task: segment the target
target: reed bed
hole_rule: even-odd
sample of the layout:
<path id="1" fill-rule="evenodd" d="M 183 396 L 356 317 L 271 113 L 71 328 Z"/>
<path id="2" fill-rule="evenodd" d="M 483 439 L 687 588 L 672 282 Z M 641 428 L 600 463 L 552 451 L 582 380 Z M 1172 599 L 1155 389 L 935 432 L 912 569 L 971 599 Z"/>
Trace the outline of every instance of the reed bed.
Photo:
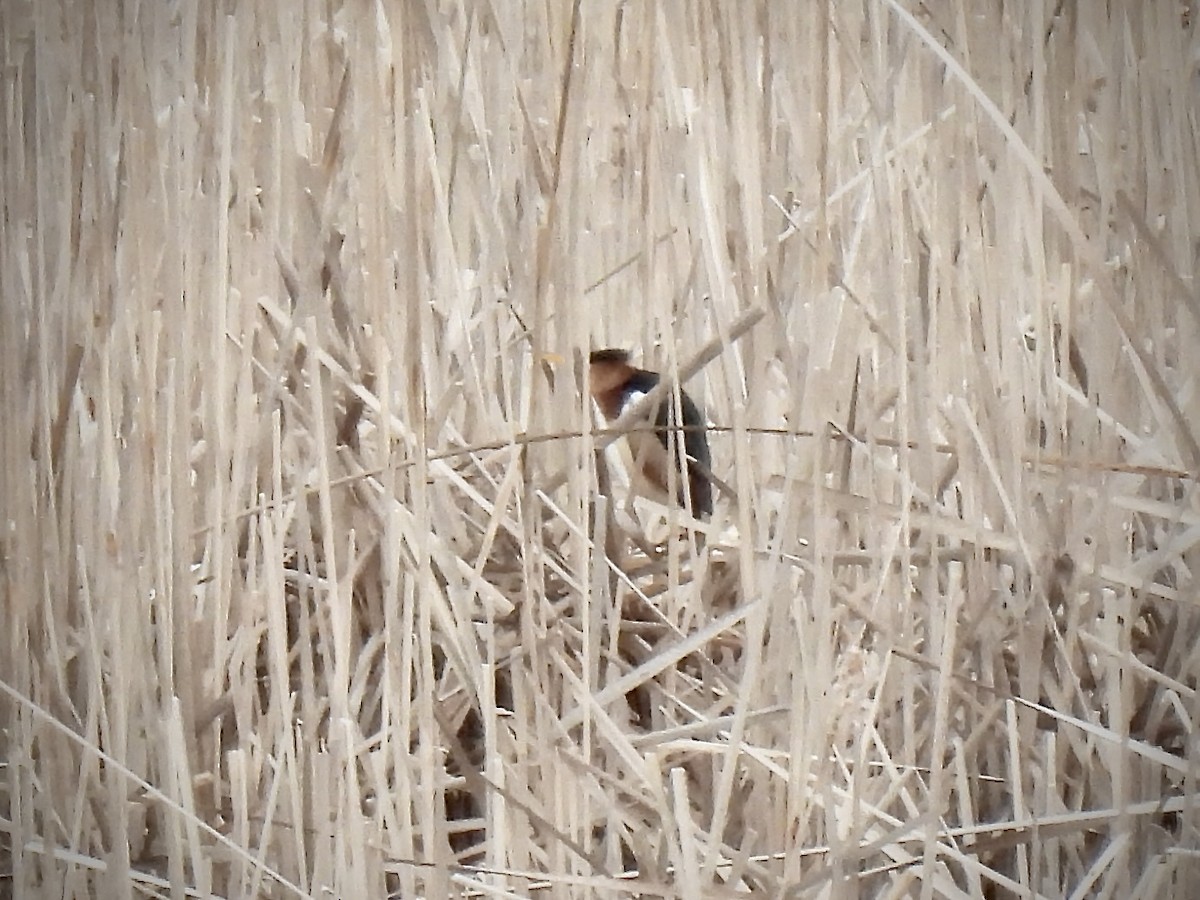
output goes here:
<path id="1" fill-rule="evenodd" d="M 0 895 L 18 897 L 1193 897 L 1200 866 L 1197 712 L 1200 538 L 1197 27 L 1191 3 L 926 4 L 900 0 L 835 3 L 86 3 L 8 0 L 0 11 L 2 165 L 0 573 Z M 721 490 L 712 523 L 628 500 L 610 432 L 597 427 L 583 370 L 588 350 L 612 345 L 679 381 L 705 406 Z"/>

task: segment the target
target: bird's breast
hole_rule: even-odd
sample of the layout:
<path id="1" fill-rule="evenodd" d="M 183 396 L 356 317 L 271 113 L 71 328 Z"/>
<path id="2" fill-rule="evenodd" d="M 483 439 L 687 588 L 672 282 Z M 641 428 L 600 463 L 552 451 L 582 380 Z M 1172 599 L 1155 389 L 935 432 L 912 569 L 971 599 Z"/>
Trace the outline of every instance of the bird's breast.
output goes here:
<path id="1" fill-rule="evenodd" d="M 647 482 L 655 487 L 664 491 L 668 491 L 669 479 L 668 472 L 670 463 L 667 450 L 653 431 L 645 430 L 632 432 L 626 436 L 633 465 L 632 470 Z"/>

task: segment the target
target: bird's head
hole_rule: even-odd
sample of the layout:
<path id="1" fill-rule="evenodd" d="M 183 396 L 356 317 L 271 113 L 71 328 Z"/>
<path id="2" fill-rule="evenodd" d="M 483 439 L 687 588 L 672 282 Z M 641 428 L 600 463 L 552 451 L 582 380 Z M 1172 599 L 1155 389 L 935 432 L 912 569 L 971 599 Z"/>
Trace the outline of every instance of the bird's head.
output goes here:
<path id="1" fill-rule="evenodd" d="M 630 379 L 638 370 L 629 363 L 630 354 L 623 349 L 609 348 L 591 352 L 589 360 L 589 390 L 606 419 L 612 420 L 619 417 L 625 398 L 625 389 Z"/>

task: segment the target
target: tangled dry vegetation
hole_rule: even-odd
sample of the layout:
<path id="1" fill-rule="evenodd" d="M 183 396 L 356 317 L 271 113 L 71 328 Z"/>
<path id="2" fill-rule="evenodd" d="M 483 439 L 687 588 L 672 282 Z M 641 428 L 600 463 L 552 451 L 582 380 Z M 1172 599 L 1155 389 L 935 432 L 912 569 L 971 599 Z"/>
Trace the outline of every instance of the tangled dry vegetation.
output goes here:
<path id="1" fill-rule="evenodd" d="M 1197 876 L 1200 473 L 1198 34 L 1190 4 L 1166 3 L 461 3 L 95 4 L 10 0 L 0 14 L 3 229 L 0 736 L 0 896 L 111 897 L 1192 897 Z M 633 509 L 583 390 L 582 360 L 596 346 L 619 346 L 686 383 L 710 417 L 716 474 L 729 485 L 702 536 L 679 510 Z"/>

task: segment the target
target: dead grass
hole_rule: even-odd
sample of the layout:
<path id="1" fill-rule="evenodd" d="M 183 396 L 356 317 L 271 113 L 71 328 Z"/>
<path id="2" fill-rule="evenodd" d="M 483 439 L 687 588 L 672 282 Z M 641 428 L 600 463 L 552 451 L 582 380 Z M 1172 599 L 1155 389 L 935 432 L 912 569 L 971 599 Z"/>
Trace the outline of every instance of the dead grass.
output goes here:
<path id="1" fill-rule="evenodd" d="M 899 0 L 828 4 L 137 4 L 112 7 L 13 0 L 0 13 L 2 164 L 0 573 L 5 643 L 0 662 L 0 896 L 655 897 L 1191 897 L 1197 877 L 1200 471 L 1196 22 L 1190 4 L 920 4 Z M 728 483 L 702 551 L 688 539 L 651 547 L 631 520 L 583 391 L 581 360 L 597 346 L 626 346 L 702 399 L 712 423 L 716 474 Z"/>

